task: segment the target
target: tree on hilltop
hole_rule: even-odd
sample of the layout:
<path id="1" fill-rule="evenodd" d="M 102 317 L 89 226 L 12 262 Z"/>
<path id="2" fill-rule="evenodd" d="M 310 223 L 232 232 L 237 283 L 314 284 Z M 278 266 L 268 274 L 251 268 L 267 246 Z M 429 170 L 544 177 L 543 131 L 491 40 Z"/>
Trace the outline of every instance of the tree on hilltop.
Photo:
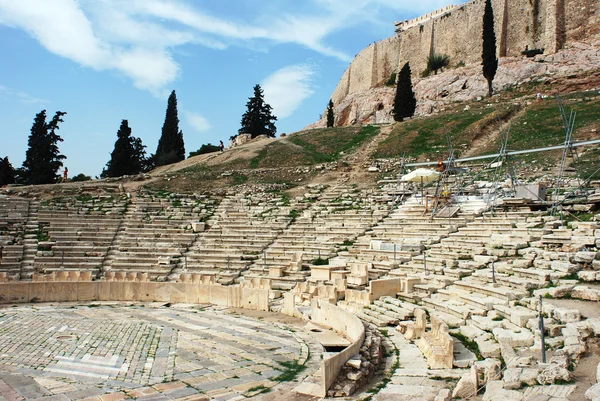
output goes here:
<path id="1" fill-rule="evenodd" d="M 40 184 L 52 184 L 57 182 L 59 178 L 57 174 L 58 170 L 63 166 L 62 160 L 67 158 L 59 153 L 58 142 L 64 141 L 57 133 L 59 126 L 63 121 L 62 117 L 66 112 L 57 111 L 50 122 L 46 124 L 46 110 L 43 110 L 35 116 L 28 142 L 28 149 L 26 152 L 26 157 L 20 172 L 21 177 L 24 183 L 33 185 Z"/>
<path id="2" fill-rule="evenodd" d="M 327 110 L 327 127 L 333 127 L 334 125 L 334 105 L 331 99 L 330 99 Z"/>
<path id="3" fill-rule="evenodd" d="M 492 97 L 493 91 L 492 82 L 493 82 L 498 66 L 498 61 L 496 53 L 496 37 L 494 27 L 494 15 L 491 0 L 486 0 L 485 5 L 485 9 L 483 19 L 483 32 L 482 36 L 483 42 L 482 58 L 483 74 L 488 83 L 488 96 Z"/>
<path id="4" fill-rule="evenodd" d="M 131 136 L 132 131 L 128 124 L 128 120 L 122 120 L 121 125 L 117 133 L 118 138 L 116 142 L 110 159 L 101 173 L 101 177 L 117 177 L 125 175 L 134 175 L 145 171 L 147 161 L 146 156 L 145 147 L 142 143 L 141 139 Z"/>
<path id="5" fill-rule="evenodd" d="M 238 131 L 239 134 L 250 134 L 252 138 L 262 135 L 266 135 L 269 137 L 275 137 L 276 131 L 276 127 L 274 123 L 278 118 L 272 114 L 272 107 L 268 104 L 264 102 L 264 95 L 261 86 L 257 84 L 254 87 L 254 95 L 250 97 L 246 105 L 247 111 L 243 114 L 241 122 L 241 127 Z"/>
<path id="6" fill-rule="evenodd" d="M 168 99 L 168 104 L 167 108 L 161 136 L 159 140 L 157 150 L 155 154 L 152 158 L 155 165 L 158 166 L 175 163 L 185 159 L 185 149 L 182 131 L 178 127 L 179 121 L 177 107 L 177 100 L 175 90 L 173 90 Z"/>
<path id="7" fill-rule="evenodd" d="M 415 113 L 417 101 L 412 87 L 411 70 L 408 61 L 402 68 L 399 74 L 397 84 L 395 98 L 394 97 L 393 113 L 395 121 L 403 121 L 404 118 L 412 117 Z"/>
<path id="8" fill-rule="evenodd" d="M 0 187 L 9 184 L 13 184 L 15 181 L 15 171 L 10 162 L 7 156 L 4 158 L 0 158 Z"/>

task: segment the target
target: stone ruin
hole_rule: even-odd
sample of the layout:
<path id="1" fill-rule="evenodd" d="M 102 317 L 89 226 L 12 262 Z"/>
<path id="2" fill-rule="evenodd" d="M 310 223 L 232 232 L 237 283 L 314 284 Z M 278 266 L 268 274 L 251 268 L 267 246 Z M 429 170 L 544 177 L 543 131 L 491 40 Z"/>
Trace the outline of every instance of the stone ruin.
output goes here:
<path id="1" fill-rule="evenodd" d="M 101 194 L 66 194 L 45 199 L 34 193 L 17 193 L 13 188 L 0 197 L 0 301 L 4 303 L 129 301 L 204 304 L 284 313 L 314 323 L 325 333 L 335 333 L 342 345 L 330 352 L 324 344 L 324 357 L 296 391 L 319 396 L 347 396 L 362 389 L 379 369 L 385 369 L 393 384 L 381 388 L 382 395 L 406 392 L 428 399 L 468 398 L 479 392 L 486 399 L 567 399 L 578 390 L 573 375 L 600 337 L 600 317 L 594 311 L 600 296 L 597 283 L 600 278 L 600 223 L 595 211 L 600 200 L 600 192 L 592 189 L 576 204 L 565 206 L 561 215 L 528 200 L 498 200 L 493 206 L 474 196 L 486 185 L 472 186 L 474 193 L 451 217 L 431 217 L 418 196 L 401 196 L 395 182 L 385 182 L 377 189 L 359 189 L 348 186 L 309 185 L 304 195 L 289 199 L 278 193 L 235 194 L 223 197 L 142 191 L 131 197 L 108 185 Z M 544 332 L 548 361 L 541 362 L 540 315 L 544 316 Z M 587 398 L 596 400 L 599 384 L 586 389 Z M 399 362 L 394 369 L 382 362 L 387 359 Z M 586 219 L 568 218 L 567 210 Z M 414 385 L 414 377 L 422 378 L 422 385 Z"/>

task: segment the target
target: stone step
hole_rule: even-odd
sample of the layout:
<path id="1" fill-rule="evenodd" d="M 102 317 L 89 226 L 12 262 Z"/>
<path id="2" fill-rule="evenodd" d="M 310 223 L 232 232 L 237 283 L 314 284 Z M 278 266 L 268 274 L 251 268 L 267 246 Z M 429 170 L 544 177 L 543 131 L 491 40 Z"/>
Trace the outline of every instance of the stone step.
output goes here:
<path id="1" fill-rule="evenodd" d="M 384 327 L 388 326 L 388 323 L 375 317 L 369 315 L 362 312 L 358 312 L 354 314 L 360 319 L 373 324 L 379 327 Z"/>

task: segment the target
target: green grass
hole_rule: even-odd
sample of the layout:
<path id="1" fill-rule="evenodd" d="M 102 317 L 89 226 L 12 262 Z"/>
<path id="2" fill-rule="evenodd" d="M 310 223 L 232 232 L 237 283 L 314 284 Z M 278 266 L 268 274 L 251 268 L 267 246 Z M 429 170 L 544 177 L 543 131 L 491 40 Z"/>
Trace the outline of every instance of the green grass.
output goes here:
<path id="1" fill-rule="evenodd" d="M 482 360 L 484 359 L 481 354 L 478 346 L 476 342 L 465 336 L 460 333 L 453 333 L 451 335 L 462 343 L 467 349 L 473 353 L 474 353 L 478 360 Z"/>
<path id="2" fill-rule="evenodd" d="M 460 153 L 461 149 L 466 149 L 480 132 L 482 126 L 488 124 L 498 116 L 503 116 L 512 112 L 513 108 L 484 108 L 477 105 L 468 110 L 452 111 L 426 118 L 418 118 L 397 124 L 388 138 L 379 144 L 374 156 L 379 158 L 400 157 L 404 154 L 408 156 L 419 158 L 445 157 L 447 153 L 447 142 L 446 135 L 450 136 L 454 148 Z"/>
<path id="3" fill-rule="evenodd" d="M 289 213 L 289 216 L 291 220 L 291 222 L 295 222 L 298 217 L 300 216 L 301 212 L 295 209 L 291 209 Z"/>
<path id="4" fill-rule="evenodd" d="M 311 264 L 316 266 L 323 265 L 329 265 L 329 261 L 328 259 L 324 259 L 319 257 L 319 258 L 314 259 L 311 263 Z"/>
<path id="5" fill-rule="evenodd" d="M 496 126 L 498 118 L 505 120 L 511 116 L 509 150 L 521 150 L 563 144 L 565 136 L 562 120 L 557 103 L 554 99 L 548 99 L 542 102 L 536 102 L 528 106 L 517 106 L 510 102 L 489 107 L 483 104 L 475 103 L 470 104 L 470 110 L 464 110 L 460 104 L 452 110 L 428 117 L 415 119 L 397 124 L 388 138 L 380 143 L 374 156 L 382 158 L 407 156 L 422 160 L 426 158 L 433 159 L 447 156 L 447 144 L 446 135 L 449 135 L 458 158 L 462 151 L 469 148 L 474 140 L 481 135 L 482 129 L 488 128 L 488 132 L 495 133 L 491 126 Z M 577 113 L 575 122 L 574 141 L 596 138 L 600 125 L 600 98 L 584 100 L 589 94 L 580 92 L 563 96 L 567 116 L 572 109 Z M 581 165 L 583 178 L 587 178 L 600 168 L 600 149 L 593 147 L 581 155 Z M 561 150 L 537 154 L 521 155 L 512 159 L 526 164 L 535 160 L 544 165 L 556 165 L 556 161 L 560 158 Z M 496 153 L 500 147 L 500 139 L 496 138 L 479 151 L 478 154 Z M 600 170 L 594 177 L 600 179 Z M 504 129 L 509 126 L 503 122 Z"/>
<path id="6" fill-rule="evenodd" d="M 342 152 L 347 153 L 361 145 L 366 141 L 379 133 L 379 128 L 371 126 L 363 127 L 345 127 L 314 129 L 296 133 L 285 140 L 277 141 L 269 144 L 260 150 L 259 154 L 250 161 L 250 168 L 272 168 L 284 166 L 309 165 L 331 162 L 338 160 Z"/>
<path id="7" fill-rule="evenodd" d="M 92 201 L 93 197 L 90 195 L 86 194 L 82 194 L 75 197 L 76 200 L 82 203 L 88 203 L 88 202 Z"/>
<path id="8" fill-rule="evenodd" d="M 284 369 L 281 374 L 271 379 L 276 382 L 287 382 L 295 380 L 298 375 L 306 369 L 305 364 L 299 364 L 298 360 L 293 361 L 279 362 L 279 363 Z"/>
<path id="9" fill-rule="evenodd" d="M 248 176 L 238 173 L 234 173 L 232 176 L 232 185 L 241 185 L 247 182 L 248 180 Z"/>
<path id="10" fill-rule="evenodd" d="M 271 392 L 272 389 L 269 387 L 265 387 L 264 385 L 260 385 L 258 386 L 252 387 L 247 390 L 246 394 L 253 396 L 255 396 L 259 394 L 265 394 Z"/>
<path id="11" fill-rule="evenodd" d="M 48 233 L 40 229 L 39 229 L 35 232 L 38 243 L 39 242 L 45 242 L 50 240 L 50 237 Z"/>
<path id="12" fill-rule="evenodd" d="M 380 391 L 386 387 L 388 383 L 390 383 L 393 376 L 398 368 L 400 368 L 399 357 L 399 352 L 398 348 L 394 345 L 393 355 L 395 355 L 396 359 L 390 370 L 389 374 L 378 383 L 378 385 L 368 390 L 367 393 L 370 393 L 371 395 L 363 399 L 363 401 L 371 401 L 374 395 L 378 394 Z"/>

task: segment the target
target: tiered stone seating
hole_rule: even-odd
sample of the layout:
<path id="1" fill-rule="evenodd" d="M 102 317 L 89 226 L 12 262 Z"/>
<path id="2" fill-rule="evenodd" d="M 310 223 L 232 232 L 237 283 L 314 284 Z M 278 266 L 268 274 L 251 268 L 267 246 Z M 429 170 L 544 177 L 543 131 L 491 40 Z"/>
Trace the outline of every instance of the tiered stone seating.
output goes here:
<path id="1" fill-rule="evenodd" d="M 186 196 L 174 194 L 163 194 L 141 193 L 128 207 L 124 215 L 103 265 L 103 269 L 128 272 L 147 272 L 150 280 L 164 280 L 179 266 L 183 266 L 185 262 L 183 255 L 199 235 L 193 229 L 195 225 L 205 219 L 212 212 L 214 201 L 204 196 Z"/>
<path id="2" fill-rule="evenodd" d="M 60 270 L 89 271 L 94 275 L 98 274 L 109 249 L 121 220 L 126 206 L 125 196 L 115 195 L 94 196 L 82 195 L 75 198 L 57 198 L 42 202 L 39 207 L 38 218 L 41 235 L 37 244 L 37 250 L 34 261 L 35 272 L 48 273 Z"/>
<path id="3" fill-rule="evenodd" d="M 267 261 L 261 254 L 252 267 L 252 271 L 257 274 L 266 274 L 269 266 L 280 266 L 287 267 L 300 262 L 294 258 L 301 257 L 301 264 L 307 265 L 316 259 L 327 260 L 337 256 L 341 249 L 351 248 L 355 239 L 369 229 L 388 213 L 387 198 L 377 198 L 378 193 L 371 191 L 366 192 L 342 186 L 329 189 L 322 194 L 313 194 L 319 197 L 315 202 L 309 204 L 302 214 L 286 229 L 266 251 Z M 302 278 L 295 274 L 287 274 L 295 269 L 286 269 L 284 275 L 295 281 Z M 377 203 L 376 198 L 384 202 Z"/>
<path id="4" fill-rule="evenodd" d="M 230 197 L 223 200 L 212 217 L 208 222 L 209 229 L 197 238 L 185 255 L 189 271 L 204 274 L 216 275 L 218 283 L 229 284 L 235 280 L 249 267 L 252 262 L 262 256 L 264 251 L 285 228 L 295 216 L 291 211 L 303 206 L 288 202 L 278 194 L 261 194 L 250 196 L 239 195 Z"/>
<path id="5" fill-rule="evenodd" d="M 26 233 L 26 227 L 29 211 L 30 200 L 20 198 L 4 196 L 0 198 L 0 271 L 7 277 L 18 279 L 20 275 L 24 249 L 24 240 Z"/>
<path id="6" fill-rule="evenodd" d="M 406 275 L 406 272 L 423 271 L 422 266 L 411 266 L 412 262 L 419 264 L 419 258 L 423 258 L 421 253 L 428 244 L 437 242 L 457 229 L 457 224 L 464 224 L 464 219 L 436 219 L 432 221 L 430 216 L 424 216 L 425 208 L 414 198 L 410 198 L 406 203 L 399 206 L 388 216 L 357 239 L 356 243 L 346 252 L 341 252 L 340 256 L 349 260 L 358 260 L 372 263 L 373 267 L 372 272 L 380 274 L 372 278 L 387 274 L 393 269 L 403 266 L 403 270 L 396 270 L 398 275 Z"/>

